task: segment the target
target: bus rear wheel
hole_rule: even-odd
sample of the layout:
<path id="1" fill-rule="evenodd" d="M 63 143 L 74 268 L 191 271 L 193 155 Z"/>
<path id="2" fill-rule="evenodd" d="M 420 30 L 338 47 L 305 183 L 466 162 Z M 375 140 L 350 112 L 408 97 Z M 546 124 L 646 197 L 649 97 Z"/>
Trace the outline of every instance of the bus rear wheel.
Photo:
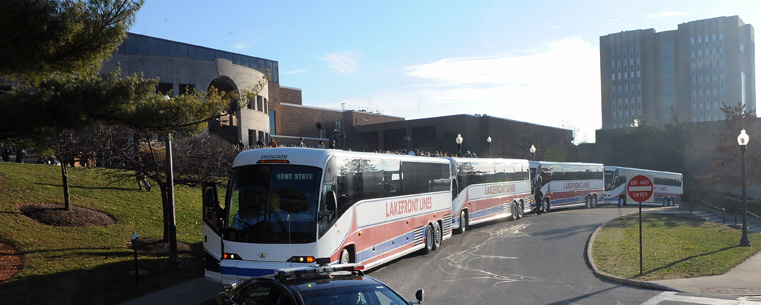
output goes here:
<path id="1" fill-rule="evenodd" d="M 441 245 L 442 239 L 442 235 L 441 228 L 438 222 L 437 222 L 435 223 L 434 224 L 434 241 L 432 250 L 434 250 L 438 249 Z"/>
<path id="2" fill-rule="evenodd" d="M 512 210 L 513 220 L 517 220 L 521 218 L 522 216 L 521 214 L 522 210 L 517 202 L 513 202 L 512 207 L 513 207 Z"/>
<path id="3" fill-rule="evenodd" d="M 595 196 L 592 196 L 592 208 L 597 208 L 598 202 L 598 200 L 597 195 L 593 195 Z"/>
<path id="4" fill-rule="evenodd" d="M 592 201 L 591 196 L 587 196 L 586 199 L 586 208 L 592 208 Z"/>
<path id="5" fill-rule="evenodd" d="M 426 254 L 430 253 L 433 249 L 434 245 L 434 235 L 433 228 L 430 224 L 427 227 L 425 238 L 424 248 L 422 250 L 424 254 Z"/>

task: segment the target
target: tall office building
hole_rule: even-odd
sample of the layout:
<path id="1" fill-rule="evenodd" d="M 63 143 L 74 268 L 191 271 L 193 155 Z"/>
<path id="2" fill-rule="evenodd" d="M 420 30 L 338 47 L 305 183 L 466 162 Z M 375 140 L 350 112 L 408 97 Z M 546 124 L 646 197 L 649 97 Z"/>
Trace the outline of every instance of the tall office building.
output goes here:
<path id="1" fill-rule="evenodd" d="M 755 47 L 753 26 L 744 23 L 737 15 L 694 21 L 678 25 L 678 29 L 658 33 L 653 29 L 620 32 L 600 37 L 601 99 L 603 129 L 613 129 L 631 126 L 639 119 L 668 122 L 674 113 L 682 120 L 697 122 L 724 120 L 724 116 L 720 109 L 723 102 L 729 105 L 743 104 L 747 109 L 756 109 L 755 96 Z"/>

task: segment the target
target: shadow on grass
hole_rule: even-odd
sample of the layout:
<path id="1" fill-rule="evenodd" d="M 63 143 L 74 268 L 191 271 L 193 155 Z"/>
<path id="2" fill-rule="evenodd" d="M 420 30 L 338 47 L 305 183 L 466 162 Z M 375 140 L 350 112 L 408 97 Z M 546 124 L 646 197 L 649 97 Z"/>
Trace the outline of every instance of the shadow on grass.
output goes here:
<path id="1" fill-rule="evenodd" d="M 644 271 L 644 275 L 648 275 L 677 265 L 679 264 L 696 258 L 708 256 L 724 251 L 735 248 L 737 246 L 733 246 L 731 247 L 727 247 L 713 251 L 697 255 L 693 255 L 668 264 L 660 267 L 649 270 L 645 272 Z"/>
<path id="2" fill-rule="evenodd" d="M 104 190 L 127 191 L 133 191 L 142 192 L 142 191 L 136 188 L 118 187 L 102 187 L 80 186 L 75 186 L 69 185 L 69 188 L 74 189 L 100 190 Z M 57 187 L 61 187 L 62 189 L 63 185 L 62 184 L 40 183 L 34 183 L 37 185 L 46 186 Z"/>
<path id="3" fill-rule="evenodd" d="M 173 270 L 169 268 L 167 256 L 139 256 L 139 269 L 147 272 L 139 277 L 139 284 L 136 284 L 134 273 L 135 265 L 134 260 L 125 260 L 88 269 L 68 271 L 13 279 L 0 285 L 0 293 L 3 297 L 2 303 L 7 304 L 118 304 L 127 300 L 203 276 L 203 259 L 199 254 L 194 252 L 195 255 L 180 255 L 183 267 L 179 270 Z M 134 257 L 134 253 L 125 247 L 124 251 L 108 253 L 108 257 Z M 106 254 L 100 252 L 91 252 L 92 257 L 101 257 Z M 194 250 L 200 247 L 199 243 L 193 245 Z"/>
<path id="4" fill-rule="evenodd" d="M 688 226 L 691 227 L 700 227 L 704 221 L 696 219 L 694 217 L 681 214 L 655 214 L 643 213 L 643 227 L 654 228 L 664 227 L 671 228 Z M 635 215 L 627 215 L 609 222 L 603 227 L 607 228 L 620 228 L 624 229 L 639 225 L 639 217 L 636 213 Z"/>

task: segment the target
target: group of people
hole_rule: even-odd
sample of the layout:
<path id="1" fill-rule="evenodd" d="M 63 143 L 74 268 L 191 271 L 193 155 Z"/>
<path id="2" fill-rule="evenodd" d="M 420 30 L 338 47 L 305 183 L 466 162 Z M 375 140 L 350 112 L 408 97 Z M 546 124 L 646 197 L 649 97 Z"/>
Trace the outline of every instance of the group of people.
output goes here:
<path id="1" fill-rule="evenodd" d="M 274 138 L 270 138 L 272 139 L 265 145 L 263 141 L 261 139 L 257 140 L 257 141 L 254 148 L 266 148 L 277 147 L 279 146 L 277 142 L 276 142 Z M 303 137 L 298 139 L 298 141 L 296 145 L 298 147 L 307 147 L 307 146 L 304 141 Z M 323 140 L 320 140 L 317 145 L 316 147 L 319 148 L 327 148 Z M 330 146 L 331 150 L 337 148 L 335 139 L 333 140 Z"/>
<path id="2" fill-rule="evenodd" d="M 16 157 L 16 162 L 20 163 L 24 163 L 25 162 L 26 154 L 27 156 L 25 149 L 17 149 L 15 157 Z M 11 162 L 11 151 L 9 148 L 5 148 L 2 154 L 2 160 L 5 162 Z"/>

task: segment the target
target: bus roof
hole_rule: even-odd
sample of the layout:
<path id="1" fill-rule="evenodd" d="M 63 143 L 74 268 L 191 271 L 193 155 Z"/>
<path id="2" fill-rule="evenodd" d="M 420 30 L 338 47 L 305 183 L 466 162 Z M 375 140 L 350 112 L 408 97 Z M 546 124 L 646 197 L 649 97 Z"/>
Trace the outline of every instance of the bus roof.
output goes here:
<path id="1" fill-rule="evenodd" d="M 682 175 L 682 173 L 675 172 L 663 171 L 645 169 L 629 167 L 615 166 L 606 165 L 605 167 L 605 171 L 613 171 L 617 169 L 628 169 L 640 171 L 656 173 L 660 173 L 675 174 Z"/>
<path id="2" fill-rule="evenodd" d="M 261 160 L 274 161 L 286 161 L 290 164 L 306 165 L 310 166 L 323 167 L 331 156 L 351 157 L 373 159 L 393 159 L 393 160 L 449 164 L 448 160 L 442 158 L 378 153 L 361 152 L 357 152 L 333 149 L 310 148 L 296 147 L 284 147 L 280 148 L 268 148 L 256 149 L 244 151 L 238 154 L 233 163 L 233 167 L 236 167 L 255 164 Z"/>

